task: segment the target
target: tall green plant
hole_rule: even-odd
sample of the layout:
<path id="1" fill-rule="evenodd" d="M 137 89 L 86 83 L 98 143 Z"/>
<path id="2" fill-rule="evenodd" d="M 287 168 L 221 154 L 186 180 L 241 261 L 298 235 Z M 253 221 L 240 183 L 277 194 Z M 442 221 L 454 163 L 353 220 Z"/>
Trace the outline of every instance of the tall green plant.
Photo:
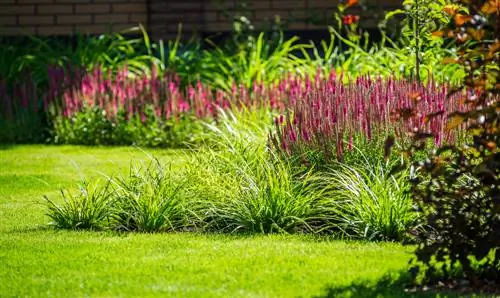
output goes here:
<path id="1" fill-rule="evenodd" d="M 226 232 L 255 232 L 264 233 L 317 231 L 321 229 L 322 215 L 326 215 L 326 201 L 322 189 L 316 187 L 316 176 L 311 173 L 298 177 L 289 163 L 275 157 L 265 146 L 268 125 L 241 125 L 246 122 L 244 118 L 239 118 L 229 114 L 218 127 L 214 127 L 214 136 L 218 141 L 217 147 L 199 151 L 188 164 L 188 168 L 192 173 L 192 191 L 198 199 L 196 213 L 207 229 Z"/>
<path id="2" fill-rule="evenodd" d="M 241 46 L 230 43 L 223 47 L 220 47 L 208 41 L 214 48 L 203 51 L 203 66 L 205 70 L 201 75 L 201 79 L 213 86 L 221 88 L 225 90 L 231 90 L 232 86 L 242 84 L 249 89 L 256 82 L 265 82 L 269 83 L 274 82 L 281 78 L 285 73 L 295 71 L 296 66 L 300 64 L 299 58 L 294 55 L 294 51 L 299 51 L 304 45 L 296 43 L 299 38 L 295 37 L 285 40 L 282 34 L 275 44 L 269 43 L 264 33 L 260 33 L 257 37 L 247 44 Z"/>

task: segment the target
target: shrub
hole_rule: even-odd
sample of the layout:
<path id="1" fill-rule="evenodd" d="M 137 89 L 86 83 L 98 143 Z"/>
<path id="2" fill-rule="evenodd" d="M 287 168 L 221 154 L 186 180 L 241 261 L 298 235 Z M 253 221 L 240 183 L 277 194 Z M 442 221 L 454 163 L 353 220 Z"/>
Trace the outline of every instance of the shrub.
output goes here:
<path id="1" fill-rule="evenodd" d="M 47 216 L 52 220 L 51 225 L 58 228 L 65 229 L 92 229 L 92 230 L 105 228 L 110 216 L 110 208 L 113 201 L 113 192 L 111 188 L 111 182 L 108 180 L 104 186 L 95 183 L 91 185 L 85 182 L 80 188 L 80 192 L 75 196 L 69 191 L 61 190 L 61 194 L 64 201 L 60 205 L 47 197 L 44 198 L 47 204 Z"/>
<path id="2" fill-rule="evenodd" d="M 429 284 L 445 284 L 459 288 L 468 285 L 474 288 L 489 291 L 498 291 L 500 283 L 500 168 L 499 133 L 500 129 L 499 98 L 500 31 L 499 23 L 498 1 L 481 0 L 457 1 L 458 5 L 446 7 L 453 20 L 445 31 L 437 33 L 453 37 L 459 49 L 459 59 L 450 59 L 446 62 L 459 63 L 467 72 L 466 77 L 459 88 L 462 100 L 469 107 L 464 111 L 453 113 L 448 116 L 448 127 L 464 126 L 469 137 L 463 145 L 443 146 L 427 156 L 427 160 L 418 164 L 421 174 L 412 182 L 412 194 L 427 222 L 432 228 L 432 232 L 419 234 L 420 243 L 416 251 L 414 272 L 420 272 L 416 277 L 423 278 L 422 282 Z M 407 152 L 410 156 L 421 151 L 422 143 L 434 135 L 423 128 L 415 133 L 412 145 Z M 434 119 L 435 115 L 428 115 L 429 119 Z"/>
<path id="3" fill-rule="evenodd" d="M 133 145 L 149 147 L 162 147 L 177 148 L 200 143 L 205 139 L 206 132 L 204 128 L 204 120 L 199 119 L 192 115 L 187 113 L 182 115 L 175 119 L 162 119 L 155 114 L 152 106 L 148 106 L 145 110 L 143 117 L 137 116 L 128 117 L 123 111 L 119 111 L 115 118 L 109 118 L 104 110 L 98 107 L 85 108 L 67 118 L 58 118 L 54 121 L 51 136 L 53 142 L 57 144 L 102 145 Z"/>

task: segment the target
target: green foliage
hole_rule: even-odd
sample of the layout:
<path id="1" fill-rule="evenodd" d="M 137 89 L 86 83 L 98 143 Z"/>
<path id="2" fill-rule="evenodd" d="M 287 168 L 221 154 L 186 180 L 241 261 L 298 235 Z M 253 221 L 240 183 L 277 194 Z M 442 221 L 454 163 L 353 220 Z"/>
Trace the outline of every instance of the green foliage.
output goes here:
<path id="1" fill-rule="evenodd" d="M 442 20 L 449 20 L 448 16 L 443 12 L 443 8 L 450 1 L 407 0 L 405 4 L 405 9 L 398 9 L 387 13 L 385 19 L 379 25 L 380 32 L 382 39 L 376 42 L 365 32 L 359 28 L 356 20 L 351 23 L 344 23 L 343 19 L 350 8 L 342 8 L 334 14 L 335 25 L 329 27 L 330 41 L 324 40 L 317 44 L 310 42 L 310 46 L 301 48 L 304 59 L 302 66 L 304 72 L 313 73 L 319 68 L 327 73 L 331 68 L 338 72 L 342 72 L 353 78 L 364 75 L 379 75 L 384 77 L 409 78 L 419 77 L 423 81 L 433 80 L 454 84 L 458 84 L 465 74 L 462 68 L 455 64 L 444 64 L 440 62 L 446 57 L 457 57 L 456 48 L 445 38 L 432 34 L 433 30 L 439 27 Z M 395 35 L 392 28 L 402 28 Z M 397 17 L 401 15 L 406 16 L 402 19 Z M 353 18 L 358 16 L 347 15 Z"/>
<path id="2" fill-rule="evenodd" d="M 61 190 L 61 194 L 64 202 L 60 204 L 46 197 L 45 198 L 47 205 L 47 216 L 52 220 L 51 225 L 58 228 L 65 229 L 90 229 L 94 230 L 104 228 L 109 219 L 110 211 L 110 207 L 113 202 L 112 195 L 112 191 L 110 187 L 110 181 L 108 181 L 103 187 L 97 183 L 90 185 L 86 182 L 80 187 L 80 191 L 77 195 L 73 195 L 70 191 Z"/>
<path id="3" fill-rule="evenodd" d="M 147 147 L 162 147 L 177 148 L 199 143 L 205 139 L 206 130 L 204 127 L 204 120 L 199 119 L 189 114 L 185 114 L 176 119 L 161 119 L 155 115 L 154 111 L 151 107 L 147 109 L 144 116 L 133 116 L 130 120 L 124 111 L 119 112 L 115 119 L 111 119 L 107 116 L 105 111 L 98 107 L 91 107 L 75 114 L 69 118 L 59 117 L 54 121 L 51 140 L 55 143 L 60 144 L 99 145 L 135 145 Z"/>
<path id="4" fill-rule="evenodd" d="M 334 227 L 349 237 L 370 240 L 378 240 L 401 241 L 407 238 L 409 231 L 416 229 L 419 223 L 419 216 L 414 207 L 409 192 L 410 187 L 408 170 L 394 175 L 390 172 L 394 166 L 381 161 L 375 163 L 365 160 L 351 166 L 344 164 L 338 164 L 329 171 L 327 181 L 334 189 L 331 194 L 335 206 Z"/>
<path id="5" fill-rule="evenodd" d="M 439 32 L 443 24 L 446 24 L 450 19 L 449 15 L 445 12 L 445 7 L 452 2 L 449 0 L 403 0 L 404 10 L 397 10 L 387 14 L 385 21 L 398 14 L 404 14 L 403 23 L 401 34 L 402 38 L 406 41 L 408 48 L 412 51 L 411 55 L 415 60 L 415 67 L 414 74 L 417 80 L 420 81 L 421 73 L 421 65 L 426 66 L 430 60 L 432 65 L 437 65 L 445 57 L 439 57 L 439 49 L 442 49 L 444 41 L 440 36 L 433 35 L 433 32 Z M 432 69 L 423 68 L 428 71 L 429 76 L 433 74 Z"/>
<path id="6" fill-rule="evenodd" d="M 223 161 L 226 172 L 215 174 L 223 176 L 226 183 L 216 187 L 231 187 L 231 191 L 210 199 L 203 215 L 210 231 L 214 230 L 232 232 L 274 233 L 309 232 L 317 230 L 321 227 L 311 225 L 315 222 L 323 220 L 325 200 L 322 192 L 315 187 L 313 174 L 294 178 L 292 170 L 284 161 L 268 161 L 269 157 L 265 156 L 253 161 L 255 164 L 236 165 L 228 158 Z M 250 147 L 248 151 L 254 150 Z"/>
<path id="7" fill-rule="evenodd" d="M 80 189 L 80 194 L 76 196 L 65 190 L 61 191 L 63 202 L 58 203 L 45 197 L 47 204 L 47 214 L 52 221 L 51 225 L 61 229 L 95 229 L 110 228 L 116 230 L 148 232 L 170 231 L 186 226 L 185 200 L 181 193 L 185 183 L 185 177 L 174 175 L 172 170 L 165 170 L 163 165 L 156 159 L 152 159 L 148 166 L 140 165 L 131 165 L 128 176 L 120 176 L 116 178 L 109 178 L 106 184 L 102 186 L 97 183 L 90 188 L 86 182 Z"/>
<path id="8" fill-rule="evenodd" d="M 113 204 L 112 219 L 112 225 L 115 229 L 129 231 L 152 232 L 175 230 L 184 227 L 186 220 L 185 203 L 182 196 L 182 189 L 185 183 L 184 179 L 173 175 L 172 170 L 165 170 L 162 164 L 154 158 L 149 166 L 132 166 L 128 177 L 119 178 L 114 180 L 116 187 L 116 193 L 115 204 Z"/>
<path id="9" fill-rule="evenodd" d="M 267 129 L 270 125 L 270 117 L 263 117 L 268 120 L 260 123 L 248 120 L 262 118 L 250 110 L 239 114 L 228 113 L 222 114 L 221 125 L 211 127 L 213 136 L 217 143 L 216 147 L 200 150 L 187 165 L 190 174 L 193 197 L 197 198 L 197 206 L 195 212 L 208 230 L 226 232 L 241 232 L 282 233 L 319 231 L 320 225 L 312 226 L 313 222 L 321 221 L 321 214 L 325 214 L 325 200 L 321 189 L 316 187 L 316 176 L 311 173 L 297 177 L 289 163 L 276 158 L 265 146 Z"/>
<path id="10" fill-rule="evenodd" d="M 412 78 L 416 71 L 416 61 L 410 38 L 405 36 L 401 36 L 397 38 L 392 38 L 382 29 L 382 39 L 378 42 L 371 41 L 368 34 L 364 33 L 360 36 L 345 37 L 338 28 L 330 27 L 330 41 L 322 40 L 319 45 L 311 42 L 311 50 L 303 50 L 304 61 L 301 65 L 303 72 L 314 73 L 318 68 L 326 72 L 330 69 L 334 69 L 338 74 L 342 72 L 353 78 L 364 75 L 378 75 L 383 77 Z M 424 50 L 420 52 L 421 58 L 419 62 L 421 80 L 427 81 L 431 78 L 439 82 L 446 82 L 456 84 L 465 76 L 462 68 L 455 64 L 442 64 L 441 61 L 446 57 L 456 57 L 456 52 L 454 48 L 442 40 L 436 39 Z"/>
<path id="11" fill-rule="evenodd" d="M 48 137 L 49 132 L 46 123 L 47 121 L 45 115 L 34 112 L 27 109 L 19 109 L 16 113 L 15 117 L 9 119 L 8 117 L 0 115 L 0 143 L 7 144 L 32 143 L 44 143 Z"/>
<path id="12" fill-rule="evenodd" d="M 47 87 L 50 79 L 47 69 L 50 65 L 63 67 L 67 66 L 82 67 L 89 71 L 98 66 L 107 71 L 113 71 L 127 64 L 131 73 L 136 75 L 148 73 L 152 64 L 156 64 L 160 62 L 152 53 L 152 45 L 146 32 L 143 27 L 134 27 L 119 33 L 106 33 L 95 37 L 78 34 L 73 37 L 73 47 L 67 42 L 49 38 L 31 37 L 27 40 L 22 40 L 15 42 L 1 43 L 0 50 L 1 61 L 0 68 L 0 77 L 12 81 L 21 80 L 26 73 L 30 73 L 37 85 L 41 88 Z"/>
<path id="13" fill-rule="evenodd" d="M 288 72 L 294 72 L 296 68 L 300 63 L 299 59 L 294 55 L 294 51 L 298 51 L 305 46 L 297 43 L 298 38 L 294 37 L 287 40 L 281 35 L 277 41 L 272 43 L 267 39 L 264 33 L 260 33 L 257 38 L 250 38 L 245 44 L 236 44 L 229 42 L 224 46 L 220 47 L 212 43 L 213 48 L 204 51 L 202 61 L 204 70 L 200 75 L 201 80 L 214 87 L 223 89 L 229 91 L 233 85 L 242 84 L 249 89 L 255 83 L 266 82 L 268 83 L 278 81 L 282 76 Z"/>
<path id="14" fill-rule="evenodd" d="M 498 112 L 500 107 L 499 89 L 500 35 L 498 1 L 474 0 L 472 1 L 455 1 L 459 5 L 464 5 L 464 10 L 449 6 L 447 10 L 454 19 L 442 33 L 454 38 L 460 54 L 458 59 L 448 59 L 459 64 L 467 71 L 467 75 L 457 90 L 467 105 L 466 109 L 451 114 L 448 118 L 448 129 L 460 126 L 464 126 L 469 137 L 464 144 L 443 147 L 428 155 L 426 161 L 416 164 L 421 174 L 412 181 L 412 194 L 432 232 L 418 234 L 419 245 L 416 251 L 415 269 L 414 273 L 425 283 L 445 283 L 458 287 L 465 283 L 474 288 L 489 291 L 497 291 L 500 284 L 500 166 L 500 116 Z M 426 131 L 416 131 L 412 145 L 407 152 L 410 157 L 421 152 L 427 138 L 433 136 Z M 428 115 L 429 119 L 433 119 L 436 115 Z"/>

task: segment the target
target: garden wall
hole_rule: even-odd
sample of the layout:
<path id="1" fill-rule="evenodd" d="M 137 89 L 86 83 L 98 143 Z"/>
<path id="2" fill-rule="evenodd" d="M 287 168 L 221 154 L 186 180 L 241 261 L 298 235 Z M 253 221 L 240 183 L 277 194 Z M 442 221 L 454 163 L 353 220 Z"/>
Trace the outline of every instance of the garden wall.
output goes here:
<path id="1" fill-rule="evenodd" d="M 118 31 L 141 23 L 147 26 L 154 38 L 168 38 L 176 36 L 179 22 L 183 23 L 184 33 L 188 35 L 194 32 L 201 34 L 230 31 L 232 27 L 231 21 L 234 15 L 246 15 L 257 28 L 264 29 L 272 25 L 279 15 L 279 21 L 285 30 L 320 30 L 333 21 L 332 16 L 340 0 L 249 0 L 245 1 L 233 0 L 185 0 L 181 1 L 167 0 L 0 0 L 0 35 L 18 35 L 22 34 L 39 35 L 68 35 L 74 32 L 88 33 L 93 34 L 111 31 Z M 363 9 L 357 8 L 351 12 L 362 16 L 362 27 L 373 28 L 376 24 L 375 20 L 384 9 L 391 9 L 399 5 L 400 0 L 366 0 Z"/>
<path id="2" fill-rule="evenodd" d="M 232 29 L 231 18 L 236 15 L 246 15 L 255 27 L 263 29 L 268 28 L 273 25 L 277 15 L 284 29 L 296 31 L 309 30 L 324 30 L 327 24 L 333 23 L 333 14 L 336 10 L 340 0 L 248 0 L 244 1 L 232 0 L 190 0 L 178 1 L 150 0 L 150 18 L 149 27 L 154 37 L 175 36 L 178 29 L 178 22 L 182 21 L 184 32 L 196 31 L 200 33 L 228 32 Z M 376 28 L 376 19 L 382 15 L 384 10 L 393 9 L 401 5 L 401 0 L 366 0 L 362 7 L 357 7 L 349 12 L 363 16 L 361 25 L 366 28 Z"/>
<path id="3" fill-rule="evenodd" d="M 110 31 L 117 31 L 134 26 L 140 23 L 147 24 L 147 7 L 146 0 L 0 0 L 0 34 L 5 35 L 18 35 L 22 34 L 37 35 L 69 35 L 74 32 L 94 34 Z"/>

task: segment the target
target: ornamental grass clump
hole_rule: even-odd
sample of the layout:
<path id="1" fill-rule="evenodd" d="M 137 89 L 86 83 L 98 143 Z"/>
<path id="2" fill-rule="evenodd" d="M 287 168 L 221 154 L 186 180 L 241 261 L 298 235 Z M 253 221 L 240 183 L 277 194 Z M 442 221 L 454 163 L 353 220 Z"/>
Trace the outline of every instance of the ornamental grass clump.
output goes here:
<path id="1" fill-rule="evenodd" d="M 76 195 L 67 190 L 61 190 L 62 200 L 53 200 L 46 197 L 47 215 L 51 220 L 51 225 L 60 229 L 90 230 L 109 229 L 121 231 L 154 232 L 175 231 L 188 226 L 189 221 L 184 188 L 187 179 L 181 174 L 175 173 L 172 169 L 166 168 L 157 160 L 152 157 L 150 165 L 138 164 L 131 165 L 130 171 L 127 176 L 110 177 L 104 185 L 97 183 L 90 184 L 84 183 L 80 188 L 80 192 Z"/>
<path id="2" fill-rule="evenodd" d="M 45 196 L 45 200 L 47 204 L 47 215 L 51 220 L 51 225 L 57 228 L 63 229 L 82 230 L 99 230 L 107 227 L 111 214 L 111 207 L 114 201 L 113 199 L 114 195 L 111 185 L 111 181 L 107 181 L 104 185 L 97 183 L 90 184 L 85 182 L 81 185 L 78 194 L 74 194 L 67 190 L 61 190 L 61 194 L 63 201 L 62 203 L 52 200 Z"/>
<path id="3" fill-rule="evenodd" d="M 193 173 L 190 185 L 196 201 L 194 210 L 207 231 L 238 233 L 272 233 L 319 232 L 326 217 L 329 203 L 326 199 L 325 190 L 318 187 L 316 181 L 320 178 L 310 172 L 305 175 L 297 175 L 289 163 L 276 157 L 265 145 L 267 129 L 271 124 L 264 122 L 259 125 L 242 125 L 244 119 L 229 113 L 224 113 L 224 126 L 212 127 L 214 136 L 218 141 L 216 147 L 199 151 L 187 165 L 188 171 Z"/>
<path id="4" fill-rule="evenodd" d="M 421 219 L 412 201 L 409 191 L 410 187 L 409 176 L 409 171 L 392 174 L 391 169 L 393 165 L 381 161 L 377 162 L 371 162 L 367 159 L 356 165 L 350 165 L 338 163 L 325 174 L 325 179 L 332 189 L 330 193 L 334 206 L 334 219 L 331 224 L 334 230 L 349 238 L 382 241 L 401 241 L 409 238 L 409 232 L 415 232 L 421 225 Z"/>
<path id="5" fill-rule="evenodd" d="M 112 213 L 112 227 L 117 230 L 147 232 L 174 231 L 183 228 L 187 222 L 186 217 L 187 214 L 184 197 L 182 191 L 185 182 L 182 177 L 177 176 L 170 170 L 165 170 L 158 160 L 153 159 L 151 164 L 147 166 L 132 166 L 128 177 L 123 177 L 114 179 L 115 189 L 115 198 Z"/>

